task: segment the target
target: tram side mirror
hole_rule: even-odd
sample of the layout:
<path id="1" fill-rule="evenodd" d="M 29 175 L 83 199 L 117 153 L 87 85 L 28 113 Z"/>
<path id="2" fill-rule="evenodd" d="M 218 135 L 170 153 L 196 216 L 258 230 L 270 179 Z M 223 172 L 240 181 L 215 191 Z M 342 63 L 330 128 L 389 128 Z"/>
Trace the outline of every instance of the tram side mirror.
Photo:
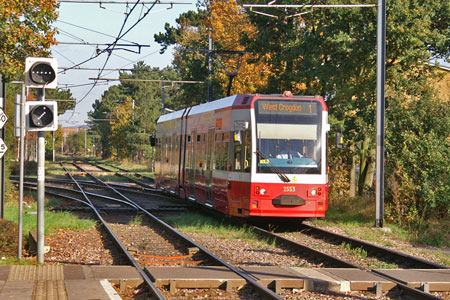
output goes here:
<path id="1" fill-rule="evenodd" d="M 156 146 L 156 137 L 154 136 L 150 136 L 150 144 L 152 147 Z"/>
<path id="2" fill-rule="evenodd" d="M 343 134 L 339 132 L 337 133 L 336 134 L 336 147 L 339 148 L 343 148 L 343 141 L 344 143 Z"/>

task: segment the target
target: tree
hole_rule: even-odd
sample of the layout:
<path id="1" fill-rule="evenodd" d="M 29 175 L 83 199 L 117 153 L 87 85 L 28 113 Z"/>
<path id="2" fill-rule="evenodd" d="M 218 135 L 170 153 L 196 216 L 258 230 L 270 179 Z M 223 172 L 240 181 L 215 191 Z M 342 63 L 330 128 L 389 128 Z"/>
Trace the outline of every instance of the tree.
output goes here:
<path id="1" fill-rule="evenodd" d="M 258 80 L 236 81 L 235 92 L 253 91 L 252 81 L 262 83 L 253 90 L 265 93 L 278 93 L 284 90 L 290 90 L 296 94 L 323 95 L 327 101 L 332 125 L 342 128 L 346 141 L 345 149 L 331 149 L 331 178 L 342 178 L 341 174 L 347 174 L 355 180 L 349 183 L 341 182 L 340 186 L 352 189 L 357 183 L 357 193 L 372 192 L 375 161 L 376 8 L 335 8 L 315 9 L 296 16 L 300 11 L 273 10 L 268 12 L 278 17 L 273 18 L 243 11 L 237 1 L 200 1 L 199 10 L 181 15 L 175 27 L 166 26 L 166 32 L 155 36 L 155 40 L 161 44 L 163 52 L 170 45 L 176 44 L 174 65 L 184 78 L 207 79 L 206 57 L 203 53 L 186 50 L 194 48 L 207 48 L 208 34 L 213 36 L 216 49 L 245 49 L 250 57 L 244 61 L 250 65 L 262 62 L 265 68 Z M 387 167 L 388 186 L 386 190 L 388 202 L 395 204 L 398 199 L 402 208 L 392 210 L 403 220 L 409 220 L 405 215 L 424 220 L 433 214 L 450 211 L 450 200 L 444 194 L 450 190 L 450 183 L 446 180 L 450 163 L 448 159 L 448 111 L 440 104 L 433 92 L 430 81 L 435 71 L 425 63 L 432 57 L 448 59 L 450 55 L 450 3 L 446 1 L 418 0 L 402 0 L 387 2 L 387 55 L 386 59 Z M 182 97 L 186 97 L 185 105 L 204 102 L 205 92 L 194 92 L 198 87 L 183 88 Z M 224 90 L 226 77 L 215 64 L 214 88 Z M 300 1 L 279 0 L 276 4 L 304 4 Z M 434 160 L 422 159 L 415 151 L 420 150 Z M 337 0 L 329 0 L 325 4 L 342 4 Z M 413 187 L 411 195 L 406 195 L 408 187 Z M 350 0 L 347 4 L 358 4 L 357 0 Z M 244 72 L 239 74 L 237 78 L 246 78 Z M 318 0 L 312 3 L 322 4 L 326 2 Z M 405 146 L 412 150 L 405 151 Z"/>
<path id="2" fill-rule="evenodd" d="M 267 93 L 279 88 L 290 89 L 297 93 L 325 95 L 330 114 L 342 121 L 348 147 L 343 155 L 353 157 L 353 171 L 356 163 L 360 168 L 358 189 L 360 194 L 372 185 L 374 165 L 376 54 L 376 9 L 358 8 L 347 9 L 337 8 L 317 9 L 295 18 L 290 18 L 283 12 L 279 12 L 279 19 L 270 18 L 250 13 L 251 19 L 257 27 L 258 35 L 245 37 L 247 48 L 261 57 L 269 57 L 268 64 L 273 67 Z M 449 4 L 430 1 L 402 0 L 387 3 L 387 83 L 390 89 L 400 89 L 407 93 L 413 94 L 419 85 L 427 80 L 422 74 L 411 74 L 410 67 L 422 64 L 431 56 L 449 57 L 449 48 L 442 47 L 449 44 L 449 21 L 444 19 L 449 10 Z M 442 24 L 436 25 L 432 20 L 441 20 Z M 327 1 L 327 4 L 336 4 L 340 1 Z M 350 0 L 349 4 L 358 2 Z M 288 3 L 283 1 L 276 4 Z"/>
<path id="3" fill-rule="evenodd" d="M 208 78 L 208 42 L 210 34 L 214 42 L 214 49 L 228 51 L 245 51 L 245 46 L 240 42 L 242 33 L 253 37 L 256 33 L 256 29 L 250 22 L 249 18 L 238 5 L 237 1 L 199 1 L 199 8 L 197 12 L 191 11 L 183 14 L 178 18 L 176 27 L 165 26 L 165 33 L 155 34 L 155 40 L 162 45 L 161 53 L 165 51 L 169 45 L 176 45 L 173 64 L 176 70 L 180 71 L 185 80 L 202 80 L 213 85 L 214 99 L 225 96 L 229 82 L 229 75 L 239 71 L 234 79 L 230 94 L 245 93 L 253 93 L 263 90 L 267 84 L 268 76 L 270 70 L 265 59 L 256 60 L 256 57 L 248 53 L 244 53 L 241 58 L 238 54 L 226 53 L 214 53 L 214 72 L 212 80 Z M 187 106 L 202 103 L 207 100 L 207 84 L 203 85 L 188 85 L 182 86 L 183 93 L 180 94 L 180 102 Z"/>
<path id="4" fill-rule="evenodd" d="M 134 160 L 140 161 L 149 156 L 150 150 L 149 140 L 151 135 L 155 132 L 157 119 L 160 115 L 161 111 L 161 84 L 157 82 L 144 82 L 134 81 L 131 79 L 168 80 L 179 80 L 179 75 L 171 68 L 158 69 L 147 66 L 142 62 L 138 62 L 130 73 L 120 73 L 120 78 L 124 80 L 118 85 L 110 87 L 102 96 L 102 100 L 96 100 L 93 106 L 94 110 L 88 114 L 93 120 L 93 129 L 100 133 L 103 152 L 104 157 L 111 157 L 115 152 L 117 157 L 121 158 L 130 157 Z M 176 108 L 176 104 L 172 100 L 178 92 L 176 88 L 167 87 L 165 97 L 166 107 Z"/>
<path id="5" fill-rule="evenodd" d="M 20 77 L 24 69 L 25 58 L 31 56 L 46 57 L 49 53 L 48 49 L 55 43 L 54 35 L 57 29 L 51 27 L 51 23 L 55 21 L 57 17 L 56 9 L 58 4 L 56 0 L 10 0 L 1 2 L 0 9 L 0 73 L 2 73 L 6 81 Z"/>

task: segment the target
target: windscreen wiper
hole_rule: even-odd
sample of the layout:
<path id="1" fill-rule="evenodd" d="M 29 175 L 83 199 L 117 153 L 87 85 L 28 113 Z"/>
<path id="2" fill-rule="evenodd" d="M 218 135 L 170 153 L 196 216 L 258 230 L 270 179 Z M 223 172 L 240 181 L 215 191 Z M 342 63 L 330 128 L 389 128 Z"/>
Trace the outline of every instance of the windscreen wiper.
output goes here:
<path id="1" fill-rule="evenodd" d="M 268 167 L 272 170 L 279 176 L 282 181 L 286 183 L 290 182 L 290 179 L 277 167 L 272 165 L 269 159 L 258 149 L 257 148 L 256 152 L 259 156 L 268 161 L 269 161 L 270 166 Z"/>

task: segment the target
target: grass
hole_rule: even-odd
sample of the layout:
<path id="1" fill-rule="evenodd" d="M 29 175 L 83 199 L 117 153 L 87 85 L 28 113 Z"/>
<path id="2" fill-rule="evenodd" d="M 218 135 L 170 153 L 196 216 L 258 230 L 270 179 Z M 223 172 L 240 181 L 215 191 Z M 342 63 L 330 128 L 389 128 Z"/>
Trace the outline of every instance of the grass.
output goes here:
<path id="1" fill-rule="evenodd" d="M 429 220 L 426 225 L 418 229 L 408 231 L 395 224 L 390 223 L 386 219 L 384 226 L 385 230 L 375 230 L 374 226 L 375 222 L 375 200 L 362 197 L 357 197 L 352 199 L 348 199 L 330 200 L 329 208 L 324 219 L 314 221 L 317 225 L 338 227 L 342 229 L 345 234 L 388 247 L 395 247 L 395 242 L 398 241 L 411 244 L 411 248 L 421 245 L 450 248 L 450 220 Z M 450 254 L 434 252 L 431 254 L 436 256 L 444 264 L 450 265 Z"/>
<path id="2" fill-rule="evenodd" d="M 255 245 L 265 248 L 273 247 L 276 243 L 274 241 L 265 239 L 263 240 L 254 232 L 248 227 L 240 225 L 233 225 L 227 224 L 221 219 L 214 218 L 195 213 L 191 213 L 187 212 L 175 217 L 168 218 L 168 222 L 175 227 L 187 232 L 201 233 L 218 236 L 222 238 L 233 240 L 242 240 Z"/>
<path id="3" fill-rule="evenodd" d="M 358 248 L 352 248 L 350 244 L 344 242 L 338 247 L 340 247 L 347 250 L 348 253 L 352 255 L 358 256 L 364 259 L 367 258 L 367 251 L 362 248 L 356 247 Z"/>
<path id="4" fill-rule="evenodd" d="M 0 264 L 14 264 L 21 263 L 25 264 L 30 263 L 25 260 L 20 262 L 16 260 L 17 251 L 18 229 L 18 204 L 7 201 L 5 205 L 5 214 L 4 223 L 0 224 Z M 84 230 L 92 228 L 96 226 L 96 222 L 91 220 L 81 219 L 69 212 L 52 212 L 45 209 L 44 216 L 44 229 L 45 235 L 51 235 L 55 230 L 62 229 L 67 229 Z M 32 199 L 34 198 L 31 194 L 27 194 L 24 198 L 23 215 L 23 236 L 25 241 L 28 236 L 28 231 L 37 231 L 37 203 Z M 47 202 L 45 206 L 54 205 L 58 203 L 53 200 Z"/>
<path id="5" fill-rule="evenodd" d="M 143 222 L 143 218 L 141 214 L 139 214 L 132 218 L 132 220 L 127 224 L 132 225 L 140 225 L 144 224 L 141 222 Z"/>
<path id="6" fill-rule="evenodd" d="M 126 160 L 121 161 L 117 161 L 111 160 L 113 161 L 107 161 L 105 162 L 111 166 L 106 167 L 115 166 L 134 172 L 149 172 L 150 168 L 149 162 L 139 163 Z"/>
<path id="7" fill-rule="evenodd" d="M 45 209 L 44 218 L 45 234 L 50 234 L 57 229 L 74 229 L 83 230 L 92 228 L 96 226 L 96 222 L 91 220 L 81 219 L 69 212 L 51 212 Z M 37 212 L 37 203 L 34 202 L 28 207 L 24 205 L 23 210 L 23 229 L 26 233 L 32 230 L 37 230 L 37 215 L 33 213 Z M 18 223 L 18 204 L 9 204 L 5 206 L 5 219 Z M 49 204 L 56 204 L 53 201 Z"/>

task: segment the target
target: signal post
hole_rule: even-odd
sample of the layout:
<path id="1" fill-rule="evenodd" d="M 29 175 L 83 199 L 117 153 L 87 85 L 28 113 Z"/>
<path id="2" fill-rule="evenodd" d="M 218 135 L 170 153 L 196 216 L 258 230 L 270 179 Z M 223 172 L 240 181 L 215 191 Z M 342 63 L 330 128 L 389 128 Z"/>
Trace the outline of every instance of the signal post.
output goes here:
<path id="1" fill-rule="evenodd" d="M 38 131 L 38 156 L 37 179 L 37 257 L 38 263 L 44 263 L 44 238 L 45 184 L 45 131 L 56 131 L 58 126 L 57 117 L 57 105 L 56 101 L 45 101 L 45 89 L 50 88 L 55 89 L 57 86 L 57 61 L 53 58 L 44 58 L 30 57 L 26 59 L 25 68 L 25 86 L 38 89 L 38 94 L 37 101 L 27 102 L 25 108 L 26 127 L 28 131 Z"/>

